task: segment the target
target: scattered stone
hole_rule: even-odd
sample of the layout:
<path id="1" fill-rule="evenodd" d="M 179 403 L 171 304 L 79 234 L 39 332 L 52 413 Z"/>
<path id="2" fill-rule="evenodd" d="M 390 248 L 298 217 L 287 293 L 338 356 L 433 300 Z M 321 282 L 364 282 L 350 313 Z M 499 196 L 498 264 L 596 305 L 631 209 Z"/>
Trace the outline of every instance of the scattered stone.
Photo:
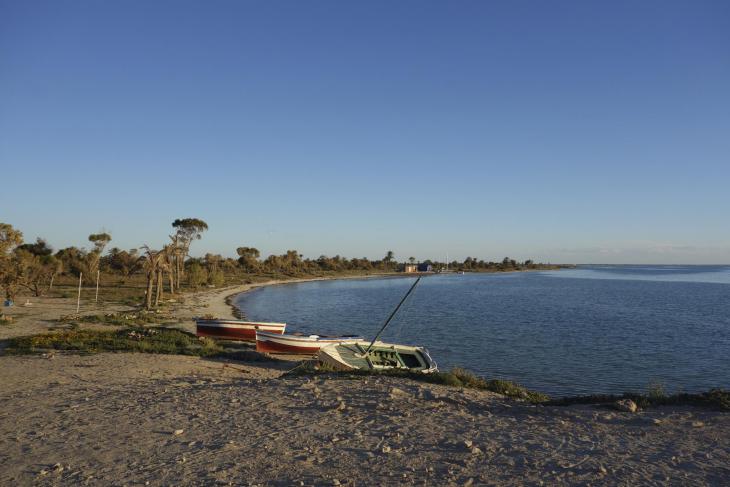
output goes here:
<path id="1" fill-rule="evenodd" d="M 388 446 L 386 445 L 382 447 L 382 452 L 385 453 L 389 453 L 391 452 L 391 448 Z"/>
<path id="2" fill-rule="evenodd" d="M 705 426 L 705 423 L 701 421 L 694 421 L 690 424 L 695 428 L 700 428 Z"/>
<path id="3" fill-rule="evenodd" d="M 174 429 L 173 435 L 178 436 L 183 434 L 184 432 L 184 430 L 182 429 L 176 429 L 175 431 Z"/>
<path id="4" fill-rule="evenodd" d="M 392 387 L 390 391 L 390 398 L 393 399 L 398 399 L 403 398 L 409 396 L 409 394 L 405 391 L 401 389 L 396 387 Z"/>
<path id="5" fill-rule="evenodd" d="M 617 410 L 625 412 L 635 413 L 638 409 L 638 407 L 634 401 L 630 399 L 622 399 L 614 402 L 613 407 Z"/>
<path id="6" fill-rule="evenodd" d="M 341 485 L 340 481 L 337 479 L 333 479 L 332 481 L 332 485 L 337 486 Z"/>
<path id="7" fill-rule="evenodd" d="M 470 449 L 472 455 L 480 455 L 483 453 L 482 450 L 475 446 Z"/>
<path id="8" fill-rule="evenodd" d="M 468 450 L 470 448 L 473 446 L 473 441 L 468 439 L 464 441 L 464 444 Z"/>
<path id="9" fill-rule="evenodd" d="M 608 473 L 606 468 L 602 465 L 599 465 L 598 470 L 600 474 L 605 475 Z"/>
<path id="10" fill-rule="evenodd" d="M 334 410 L 337 411 L 344 411 L 347 407 L 344 401 L 340 401 L 335 407 Z"/>
<path id="11" fill-rule="evenodd" d="M 472 486 L 474 482 L 474 478 L 470 478 L 464 482 L 463 486 L 466 487 L 470 487 Z"/>
<path id="12" fill-rule="evenodd" d="M 57 463 L 53 465 L 53 469 L 55 473 L 59 473 L 63 472 L 64 468 L 61 463 Z"/>

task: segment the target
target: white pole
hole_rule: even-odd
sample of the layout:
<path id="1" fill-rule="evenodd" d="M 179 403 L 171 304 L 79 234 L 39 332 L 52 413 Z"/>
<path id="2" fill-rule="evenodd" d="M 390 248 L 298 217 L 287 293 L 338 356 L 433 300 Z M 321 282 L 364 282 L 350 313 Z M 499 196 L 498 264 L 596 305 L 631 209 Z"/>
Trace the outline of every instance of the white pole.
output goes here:
<path id="1" fill-rule="evenodd" d="M 55 275 L 56 274 L 52 274 L 50 282 L 49 290 L 52 290 L 53 283 Z"/>
<path id="2" fill-rule="evenodd" d="M 97 270 L 96 288 L 95 301 L 95 306 L 97 305 L 98 301 L 99 284 L 99 280 L 100 272 L 101 271 Z"/>
<path id="3" fill-rule="evenodd" d="M 79 278 L 78 294 L 77 299 L 77 308 L 76 312 L 78 315 L 80 308 L 80 298 L 81 290 L 82 278 L 82 274 L 80 271 Z"/>

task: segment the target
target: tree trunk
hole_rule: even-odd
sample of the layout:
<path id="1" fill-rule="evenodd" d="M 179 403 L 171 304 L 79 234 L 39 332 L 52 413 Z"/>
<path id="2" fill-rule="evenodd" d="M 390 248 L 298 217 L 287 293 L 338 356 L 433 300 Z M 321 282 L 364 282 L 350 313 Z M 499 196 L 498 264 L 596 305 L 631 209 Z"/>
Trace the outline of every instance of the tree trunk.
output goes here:
<path id="1" fill-rule="evenodd" d="M 154 305 L 156 308 L 159 304 L 162 295 L 163 279 L 162 270 L 158 270 L 157 273 L 157 283 L 155 297 Z"/>
<path id="2" fill-rule="evenodd" d="M 179 291 L 180 287 L 180 255 L 176 250 L 175 255 L 175 286 Z"/>
<path id="3" fill-rule="evenodd" d="M 146 303 L 146 309 L 149 310 L 152 308 L 152 295 L 154 275 L 154 271 L 148 271 L 147 276 L 147 280 Z"/>
<path id="4" fill-rule="evenodd" d="M 173 274 L 173 267 L 171 266 L 168 273 L 170 294 L 173 295 L 175 291 L 174 281 Z"/>
<path id="5" fill-rule="evenodd" d="M 188 244 L 183 247 L 183 252 L 181 252 L 180 259 L 178 275 L 178 280 L 177 284 L 178 290 L 180 287 L 180 281 L 184 276 L 185 272 L 184 271 L 184 264 L 185 258 L 188 254 L 189 248 L 189 244 Z"/>

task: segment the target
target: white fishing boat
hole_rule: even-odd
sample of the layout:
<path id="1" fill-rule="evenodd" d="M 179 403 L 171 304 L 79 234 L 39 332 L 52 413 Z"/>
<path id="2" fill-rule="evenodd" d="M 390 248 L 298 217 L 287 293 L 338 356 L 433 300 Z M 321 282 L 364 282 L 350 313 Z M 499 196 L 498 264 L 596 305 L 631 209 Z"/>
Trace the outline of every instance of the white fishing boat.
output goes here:
<path id="1" fill-rule="evenodd" d="M 430 356 L 428 350 L 422 347 L 386 343 L 378 341 L 372 343 L 360 340 L 360 341 L 342 343 L 323 347 L 318 354 L 318 360 L 338 370 L 364 370 L 377 371 L 397 369 L 425 373 L 431 373 L 438 370 L 436 362 Z"/>

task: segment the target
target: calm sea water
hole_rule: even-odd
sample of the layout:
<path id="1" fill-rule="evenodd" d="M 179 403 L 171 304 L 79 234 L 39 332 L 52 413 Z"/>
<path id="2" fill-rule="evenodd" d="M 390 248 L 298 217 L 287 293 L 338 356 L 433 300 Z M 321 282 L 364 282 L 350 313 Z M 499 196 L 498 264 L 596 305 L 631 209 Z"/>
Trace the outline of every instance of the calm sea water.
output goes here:
<path id="1" fill-rule="evenodd" d="M 509 379 L 554 396 L 646 390 L 648 385 L 660 383 L 669 391 L 695 392 L 715 387 L 730 388 L 730 266 L 583 266 L 573 270 L 500 274 L 433 275 L 423 279 L 383 336 L 383 340 L 426 346 L 442 370 L 461 365 L 484 376 Z M 313 282 L 267 287 L 239 296 L 236 303 L 250 319 L 287 322 L 289 331 L 313 333 L 358 333 L 371 338 L 414 280 L 391 278 Z"/>

